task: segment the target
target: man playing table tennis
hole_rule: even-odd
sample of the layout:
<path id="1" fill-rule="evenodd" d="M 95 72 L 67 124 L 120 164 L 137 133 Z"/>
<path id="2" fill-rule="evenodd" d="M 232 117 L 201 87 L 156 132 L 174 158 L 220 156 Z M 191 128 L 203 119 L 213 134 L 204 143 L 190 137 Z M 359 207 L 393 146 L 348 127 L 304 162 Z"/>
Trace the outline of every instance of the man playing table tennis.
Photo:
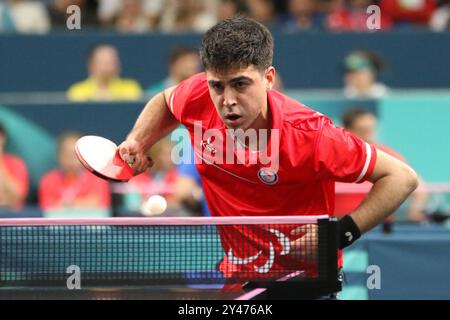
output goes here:
<path id="1" fill-rule="evenodd" d="M 248 18 L 236 17 L 219 23 L 204 34 L 200 51 L 202 62 L 206 70 L 159 94 L 149 101 L 126 140 L 119 147 L 122 158 L 130 163 L 137 175 L 153 165 L 145 153 L 151 146 L 181 123 L 188 129 L 195 152 L 197 168 L 202 178 L 204 193 L 213 216 L 331 215 L 334 211 L 334 181 L 351 182 L 362 182 L 366 180 L 373 182 L 373 188 L 361 205 L 339 221 L 339 248 L 345 248 L 392 213 L 417 186 L 417 176 L 410 167 L 370 145 L 341 128 L 335 127 L 327 117 L 272 89 L 276 71 L 272 65 L 273 41 L 271 34 L 264 26 Z M 315 239 L 317 228 L 310 228 L 307 233 L 298 228 L 281 232 L 292 242 L 291 255 L 281 257 L 280 235 L 272 231 L 273 240 L 260 239 L 258 231 L 246 236 L 221 232 L 223 246 L 227 255 L 220 266 L 226 277 L 232 277 L 244 270 L 258 274 L 263 274 L 281 270 L 290 259 L 297 259 L 307 267 L 307 262 L 302 255 L 302 245 Z M 270 243 L 274 243 L 275 259 L 268 263 Z M 243 244 L 244 238 L 255 246 L 251 251 Z M 261 143 L 263 133 L 269 133 L 268 144 Z M 231 161 L 221 161 L 231 152 Z M 248 139 L 255 132 L 259 139 Z M 238 142 L 230 147 L 229 138 Z M 258 161 L 245 161 L 255 156 Z M 268 154 L 270 161 L 263 157 Z"/>

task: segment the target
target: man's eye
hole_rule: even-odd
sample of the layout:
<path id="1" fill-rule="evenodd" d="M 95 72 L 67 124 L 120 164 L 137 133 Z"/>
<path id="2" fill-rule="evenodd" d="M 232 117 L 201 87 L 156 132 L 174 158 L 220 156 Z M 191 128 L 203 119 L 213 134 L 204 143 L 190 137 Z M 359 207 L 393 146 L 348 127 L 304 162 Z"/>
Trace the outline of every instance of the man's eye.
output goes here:
<path id="1" fill-rule="evenodd" d="M 221 84 L 219 83 L 216 83 L 212 84 L 213 89 L 218 90 L 222 90 L 223 88 Z"/>
<path id="2" fill-rule="evenodd" d="M 247 84 L 244 82 L 237 82 L 235 85 L 236 88 L 241 88 L 239 89 L 246 87 Z"/>

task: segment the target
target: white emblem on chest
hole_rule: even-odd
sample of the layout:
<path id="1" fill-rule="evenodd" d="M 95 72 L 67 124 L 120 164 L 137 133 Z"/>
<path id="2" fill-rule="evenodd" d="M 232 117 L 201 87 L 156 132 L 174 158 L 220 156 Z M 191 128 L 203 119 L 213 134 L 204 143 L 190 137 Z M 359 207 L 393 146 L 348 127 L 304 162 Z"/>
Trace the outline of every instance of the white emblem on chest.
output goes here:
<path id="1" fill-rule="evenodd" d="M 278 181 L 278 174 L 272 170 L 267 168 L 261 168 L 258 172 L 258 178 L 264 183 L 270 185 L 276 184 Z"/>

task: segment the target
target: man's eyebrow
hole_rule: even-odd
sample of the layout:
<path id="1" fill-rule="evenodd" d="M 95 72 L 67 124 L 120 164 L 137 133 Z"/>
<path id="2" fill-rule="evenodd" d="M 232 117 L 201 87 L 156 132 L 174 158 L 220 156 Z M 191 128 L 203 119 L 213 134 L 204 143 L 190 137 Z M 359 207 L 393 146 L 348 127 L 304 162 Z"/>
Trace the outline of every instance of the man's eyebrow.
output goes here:
<path id="1" fill-rule="evenodd" d="M 233 83 L 244 80 L 252 82 L 253 80 L 251 78 L 244 76 L 241 76 L 234 78 L 228 81 L 229 83 Z M 222 82 L 218 80 L 209 80 L 208 82 L 210 85 L 215 84 L 221 84 Z"/>
<path id="2" fill-rule="evenodd" d="M 254 81 L 250 78 L 245 76 L 241 76 L 234 78 L 229 81 L 231 83 L 240 81 L 244 80 L 249 81 Z"/>

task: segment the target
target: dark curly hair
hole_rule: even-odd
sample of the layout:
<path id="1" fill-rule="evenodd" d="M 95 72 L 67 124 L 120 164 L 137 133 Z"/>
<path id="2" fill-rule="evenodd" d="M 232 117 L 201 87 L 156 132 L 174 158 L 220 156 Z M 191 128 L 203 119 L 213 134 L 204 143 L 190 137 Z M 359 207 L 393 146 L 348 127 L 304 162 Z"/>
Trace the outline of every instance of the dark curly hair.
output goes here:
<path id="1" fill-rule="evenodd" d="M 262 71 L 272 65 L 274 43 L 273 38 L 270 32 L 266 27 L 252 19 L 242 16 L 237 16 L 222 21 L 217 24 L 207 31 L 203 37 L 200 52 L 200 56 L 203 64 L 206 69 L 218 71 L 228 70 L 234 68 L 245 68 L 251 65 L 255 66 L 258 70 Z"/>

